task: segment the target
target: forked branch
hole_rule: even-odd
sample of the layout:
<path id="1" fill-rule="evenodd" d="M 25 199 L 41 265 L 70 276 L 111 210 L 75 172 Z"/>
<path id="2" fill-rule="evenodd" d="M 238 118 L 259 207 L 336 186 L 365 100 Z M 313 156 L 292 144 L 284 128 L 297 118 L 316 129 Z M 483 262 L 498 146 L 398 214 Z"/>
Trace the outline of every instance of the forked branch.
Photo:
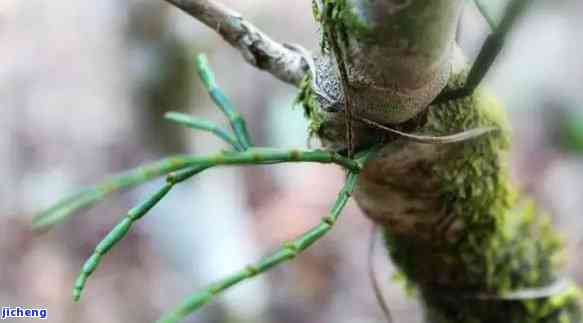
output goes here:
<path id="1" fill-rule="evenodd" d="M 298 86 L 309 69 L 308 53 L 296 45 L 282 44 L 273 40 L 255 26 L 246 20 L 238 13 L 215 1 L 209 0 L 165 0 L 203 23 L 221 35 L 230 45 L 239 50 L 247 62 L 260 69 L 265 70 L 284 82 Z"/>

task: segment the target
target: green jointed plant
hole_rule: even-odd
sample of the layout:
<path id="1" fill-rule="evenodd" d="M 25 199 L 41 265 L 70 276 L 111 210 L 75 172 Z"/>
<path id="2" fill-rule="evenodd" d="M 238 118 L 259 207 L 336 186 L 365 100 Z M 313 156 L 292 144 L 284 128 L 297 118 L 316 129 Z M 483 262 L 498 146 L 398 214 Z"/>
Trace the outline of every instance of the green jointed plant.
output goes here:
<path id="1" fill-rule="evenodd" d="M 473 66 L 468 67 L 454 39 L 464 0 L 423 0 L 397 1 L 334 0 L 314 1 L 314 13 L 323 30 L 323 54 L 312 55 L 298 46 L 278 44 L 235 13 L 211 0 L 166 0 L 219 32 L 224 39 L 240 51 L 248 62 L 301 89 L 298 101 L 303 104 L 310 123 L 310 132 L 322 140 L 325 150 L 288 150 L 254 147 L 242 118 L 218 87 L 204 57 L 196 57 L 199 75 L 214 102 L 229 119 L 232 133 L 209 121 L 177 113 L 166 114 L 169 120 L 191 128 L 210 132 L 231 145 L 232 149 L 208 156 L 174 156 L 115 177 L 99 185 L 63 199 L 36 218 L 34 224 L 39 231 L 48 228 L 100 200 L 108 194 L 166 175 L 166 184 L 143 203 L 132 209 L 98 245 L 83 267 L 74 286 L 73 297 L 78 301 L 88 279 L 96 269 L 103 256 L 126 235 L 130 228 L 178 184 L 209 168 L 224 165 L 255 165 L 297 162 L 313 162 L 335 164 L 346 170 L 346 181 L 330 211 L 318 225 L 261 260 L 203 288 L 160 319 L 161 323 L 177 322 L 227 289 L 298 255 L 331 230 L 349 198 L 353 196 L 365 215 L 382 228 L 388 253 L 409 287 L 415 290 L 423 305 L 427 323 L 515 322 L 520 323 L 581 323 L 581 291 L 570 281 L 559 276 L 562 246 L 548 219 L 510 183 L 505 162 L 509 141 L 505 112 L 493 96 L 478 86 L 503 47 L 508 34 L 530 1 L 511 0 L 501 20 L 490 14 L 484 0 L 477 4 L 493 29 Z"/>
<path id="2" fill-rule="evenodd" d="M 367 151 L 352 159 L 348 159 L 337 153 L 320 150 L 288 150 L 271 148 L 251 147 L 245 122 L 215 83 L 213 74 L 208 66 L 204 54 L 196 57 L 199 74 L 211 97 L 228 118 L 234 133 L 234 136 L 210 121 L 191 117 L 184 114 L 173 112 L 167 114 L 168 119 L 189 127 L 212 132 L 232 146 L 233 151 L 224 151 L 208 156 L 175 156 L 137 169 L 127 174 L 116 176 L 102 184 L 64 199 L 35 218 L 34 227 L 39 230 L 50 227 L 75 213 L 78 209 L 89 206 L 98 201 L 111 192 L 136 185 L 166 174 L 166 184 L 142 203 L 131 209 L 123 219 L 96 247 L 93 253 L 83 266 L 74 287 L 73 298 L 79 300 L 88 278 L 96 269 L 104 255 L 127 234 L 134 222 L 140 219 L 160 201 L 175 185 L 184 181 L 211 167 L 226 165 L 256 165 L 297 162 L 311 162 L 336 164 L 347 170 L 347 180 L 328 216 L 323 217 L 321 223 L 293 241 L 284 244 L 280 250 L 256 263 L 225 279 L 212 284 L 205 290 L 192 296 L 178 308 L 164 317 L 160 322 L 175 322 L 212 299 L 215 295 L 241 281 L 250 278 L 294 257 L 307 248 L 329 231 L 337 220 L 353 189 L 362 163 L 372 152 Z"/>

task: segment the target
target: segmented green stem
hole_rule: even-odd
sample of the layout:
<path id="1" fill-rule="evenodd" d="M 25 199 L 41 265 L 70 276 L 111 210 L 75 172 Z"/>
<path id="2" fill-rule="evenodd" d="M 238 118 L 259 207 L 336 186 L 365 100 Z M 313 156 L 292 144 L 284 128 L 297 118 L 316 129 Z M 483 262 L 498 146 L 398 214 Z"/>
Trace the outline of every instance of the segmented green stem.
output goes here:
<path id="1" fill-rule="evenodd" d="M 263 164 L 294 162 L 306 162 L 333 163 L 356 172 L 359 168 L 358 163 L 335 153 L 318 150 L 286 150 L 255 147 L 243 152 L 223 152 L 207 156 L 201 156 L 179 155 L 137 168 L 121 175 L 115 176 L 96 186 L 72 195 L 61 200 L 51 207 L 37 216 L 33 221 L 33 227 L 37 230 L 45 230 L 73 215 L 78 210 L 89 207 L 111 193 L 125 188 L 129 188 L 174 171 L 186 169 L 192 167 L 212 167 L 222 165 L 240 165 Z"/>
<path id="2" fill-rule="evenodd" d="M 248 266 L 226 278 L 217 281 L 211 284 L 207 287 L 191 296 L 174 310 L 168 313 L 161 318 L 157 323 L 175 323 L 186 316 L 190 314 L 205 304 L 211 301 L 218 295 L 237 284 L 249 279 L 270 269 L 284 262 L 292 259 L 305 250 L 331 230 L 333 226 L 337 221 L 353 190 L 358 176 L 356 172 L 350 172 L 343 188 L 338 195 L 335 203 L 332 207 L 328 216 L 324 217 L 318 225 L 302 234 L 297 239 L 283 244 L 283 246 L 272 254 L 260 260 L 256 263 Z"/>
<path id="3" fill-rule="evenodd" d="M 238 151 L 242 151 L 245 150 L 238 141 L 237 138 L 226 131 L 216 124 L 208 120 L 187 115 L 182 113 L 176 112 L 167 112 L 164 117 L 168 120 L 172 121 L 185 126 L 189 128 L 206 131 L 211 133 L 215 135 L 229 144 Z"/>
<path id="4" fill-rule="evenodd" d="M 33 219 L 33 229 L 37 231 L 49 230 L 52 226 L 62 221 L 75 214 L 78 210 L 90 207 L 111 193 L 138 185 L 160 176 L 164 175 L 176 170 L 176 165 L 172 162 L 181 156 L 175 156 L 147 165 L 143 166 L 122 174 L 113 177 L 94 187 L 83 190 L 66 197 L 58 201 Z M 230 144 L 236 151 L 243 151 L 246 149 L 241 140 L 235 137 L 214 123 L 208 120 L 192 117 L 185 114 L 174 112 L 169 112 L 164 117 L 170 120 L 191 128 L 208 131 Z M 205 74 L 212 79 L 212 75 L 207 68 Z"/>
<path id="5" fill-rule="evenodd" d="M 252 147 L 243 152 L 221 152 L 216 154 L 205 156 L 187 156 L 175 160 L 176 163 L 182 164 L 182 168 L 194 166 L 204 166 L 211 167 L 223 165 L 255 165 L 294 162 L 307 162 L 330 163 L 337 164 L 351 171 L 359 171 L 360 167 L 356 161 L 344 157 L 336 153 L 322 150 L 301 150 L 291 149 L 293 150 L 272 148 Z"/>
<path id="6" fill-rule="evenodd" d="M 110 194 L 120 190 L 131 188 L 138 185 L 167 174 L 182 167 L 174 161 L 182 157 L 178 155 L 139 167 L 124 173 L 116 175 L 93 187 L 87 188 L 66 197 L 58 201 L 50 207 L 36 216 L 33 220 L 33 228 L 37 231 L 41 231 L 49 229 L 54 225 L 76 214 L 78 210 L 90 207 Z"/>
<path id="7" fill-rule="evenodd" d="M 339 217 L 350 196 L 363 163 L 375 149 L 360 153 L 356 159 L 346 158 L 337 153 L 318 150 L 305 151 L 264 148 L 251 148 L 251 141 L 244 121 L 231 104 L 228 99 L 218 88 L 204 55 L 199 55 L 196 60 L 199 74 L 212 99 L 228 118 L 235 135 L 233 136 L 212 122 L 178 113 L 170 113 L 166 115 L 167 119 L 192 128 L 211 132 L 231 145 L 238 151 L 226 151 L 206 156 L 197 156 L 183 155 L 171 157 L 112 178 L 101 184 L 63 199 L 35 218 L 34 225 L 37 229 L 49 227 L 71 215 L 77 210 L 91 205 L 109 193 L 144 182 L 158 176 L 170 173 L 166 179 L 166 184 L 141 204 L 131 209 L 123 219 L 106 236 L 95 248 L 92 254 L 82 267 L 73 290 L 73 297 L 75 301 L 79 300 L 89 277 L 97 268 L 102 259 L 129 231 L 134 223 L 143 217 L 168 194 L 175 185 L 209 168 L 222 165 L 253 165 L 295 162 L 333 163 L 341 166 L 348 171 L 348 178 L 328 216 L 323 218 L 320 224 L 305 233 L 295 240 L 286 244 L 280 249 L 271 255 L 227 278 L 210 285 L 206 290 L 191 297 L 173 312 L 164 317 L 161 322 L 173 322 L 187 315 L 202 305 L 208 302 L 218 294 L 244 280 L 249 279 L 283 262 L 293 258 L 329 232 Z"/>
<path id="8" fill-rule="evenodd" d="M 229 121 L 237 139 L 243 148 L 245 149 L 252 146 L 250 137 L 244 120 L 241 116 L 235 109 L 230 101 L 222 92 L 218 87 L 214 77 L 214 73 L 212 71 L 204 54 L 199 54 L 196 58 L 196 64 L 198 73 L 200 78 L 212 99 L 227 117 Z"/>
<path id="9" fill-rule="evenodd" d="M 82 268 L 80 273 L 75 283 L 73 291 L 73 300 L 78 301 L 89 277 L 95 270 L 101 261 L 102 257 L 122 239 L 129 231 L 134 223 L 145 215 L 149 211 L 165 196 L 169 193 L 173 186 L 209 168 L 200 166 L 167 175 L 166 184 L 141 204 L 131 209 L 123 220 L 115 226 L 95 248 L 93 253 L 86 261 Z"/>
<path id="10" fill-rule="evenodd" d="M 88 278 L 96 269 L 104 255 L 127 234 L 134 222 L 140 219 L 160 201 L 171 190 L 174 185 L 191 177 L 208 168 L 223 165 L 267 164 L 289 162 L 300 162 L 305 161 L 327 163 L 336 163 L 355 173 L 360 170 L 360 165 L 355 161 L 347 159 L 337 154 L 318 150 L 312 151 L 287 150 L 263 148 L 251 148 L 243 152 L 224 152 L 206 157 L 188 156 L 173 159 L 173 163 L 177 169 L 184 169 L 178 173 L 169 175 L 165 185 L 143 203 L 131 209 L 120 223 L 110 231 L 104 239 L 97 245 L 92 254 L 84 264 L 74 286 L 73 297 L 75 301 L 79 300 Z"/>

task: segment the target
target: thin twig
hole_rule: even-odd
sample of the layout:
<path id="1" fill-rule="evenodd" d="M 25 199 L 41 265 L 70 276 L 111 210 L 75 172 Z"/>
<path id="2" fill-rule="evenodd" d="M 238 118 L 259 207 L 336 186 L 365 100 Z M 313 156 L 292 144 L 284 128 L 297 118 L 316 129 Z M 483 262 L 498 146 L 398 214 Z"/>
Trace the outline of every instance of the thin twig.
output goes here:
<path id="1" fill-rule="evenodd" d="M 491 132 L 497 131 L 500 129 L 493 127 L 481 127 L 468 130 L 458 133 L 449 135 L 441 136 L 419 135 L 407 133 L 394 129 L 371 120 L 357 116 L 356 119 L 372 127 L 384 130 L 393 133 L 410 141 L 425 144 L 447 144 L 463 142 L 474 139 Z"/>
<path id="2" fill-rule="evenodd" d="M 163 0 L 182 10 L 220 34 L 230 45 L 239 50 L 247 62 L 260 69 L 265 70 L 284 82 L 299 86 L 301 81 L 309 70 L 308 58 L 305 57 L 306 51 L 298 49 L 296 45 L 281 44 L 274 41 L 252 24 L 247 21 L 238 13 L 215 1 L 209 0 Z"/>

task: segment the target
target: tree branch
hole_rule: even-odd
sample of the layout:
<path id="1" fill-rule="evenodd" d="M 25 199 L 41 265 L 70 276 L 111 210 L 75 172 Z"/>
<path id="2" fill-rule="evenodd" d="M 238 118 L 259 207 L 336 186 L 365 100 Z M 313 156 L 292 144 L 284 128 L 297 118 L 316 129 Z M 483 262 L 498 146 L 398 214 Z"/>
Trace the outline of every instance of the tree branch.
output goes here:
<path id="1" fill-rule="evenodd" d="M 387 0 L 377 1 L 346 0 L 343 5 L 341 19 L 336 22 L 340 35 L 344 33 L 345 40 L 341 42 L 341 53 L 337 53 L 346 66 L 348 73 L 348 81 L 353 89 L 351 93 L 354 113 L 385 124 L 398 124 L 408 120 L 426 108 L 442 90 L 446 85 L 450 71 L 450 63 L 457 25 L 464 1 L 458 0 L 440 0 L 426 1 L 422 0 L 394 1 Z"/>
<path id="2" fill-rule="evenodd" d="M 240 51 L 245 60 L 254 66 L 270 73 L 282 81 L 298 86 L 309 69 L 309 53 L 297 45 L 281 44 L 274 41 L 252 24 L 247 21 L 238 13 L 215 1 L 209 0 L 163 0 L 182 10 L 217 32 L 232 46 Z"/>

